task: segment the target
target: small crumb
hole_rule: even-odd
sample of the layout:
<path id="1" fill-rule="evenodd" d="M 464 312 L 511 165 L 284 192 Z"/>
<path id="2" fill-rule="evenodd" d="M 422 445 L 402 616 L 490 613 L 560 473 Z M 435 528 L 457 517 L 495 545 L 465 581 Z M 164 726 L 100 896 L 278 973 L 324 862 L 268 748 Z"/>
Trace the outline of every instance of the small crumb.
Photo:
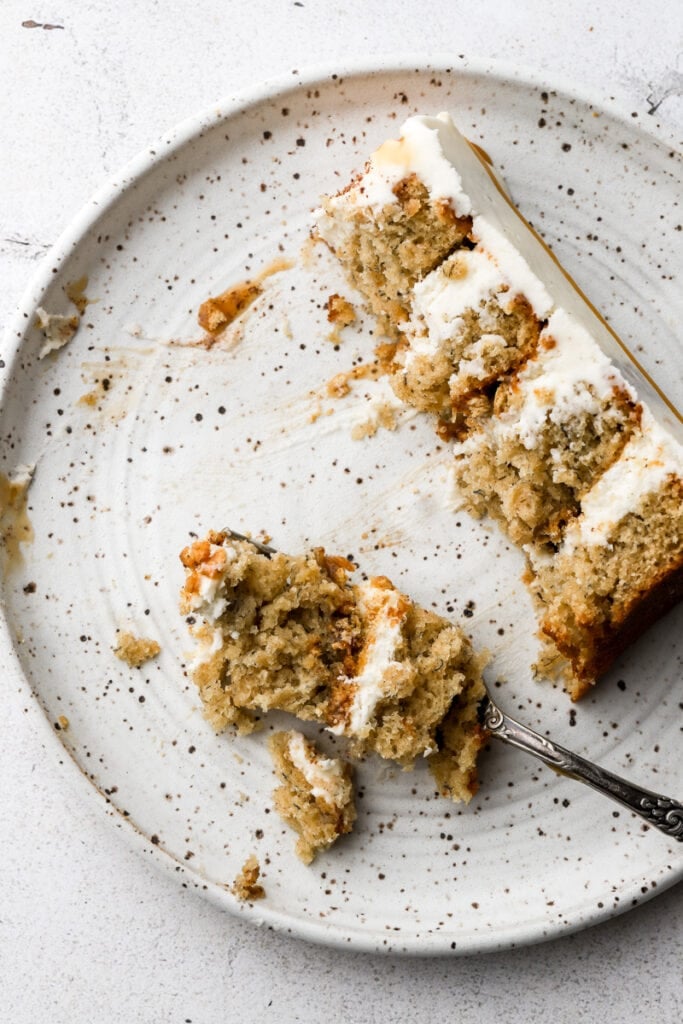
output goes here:
<path id="1" fill-rule="evenodd" d="M 97 406 L 101 396 L 97 391 L 92 391 L 82 395 L 78 400 L 76 404 L 80 406 L 93 407 Z"/>
<path id="2" fill-rule="evenodd" d="M 231 891 L 236 898 L 243 902 L 251 902 L 264 898 L 266 894 L 263 886 L 257 883 L 260 876 L 260 867 L 259 862 L 255 854 L 251 854 L 245 862 L 240 872 L 235 879 Z"/>
<path id="3" fill-rule="evenodd" d="M 326 388 L 328 396 L 335 398 L 341 398 L 347 396 L 351 390 L 347 372 L 341 372 L 328 381 Z"/>
<path id="4" fill-rule="evenodd" d="M 157 656 L 161 649 L 157 641 L 147 638 L 137 637 L 129 632 L 119 632 L 117 645 L 114 649 L 115 656 L 132 667 L 138 667 Z"/>
<path id="5" fill-rule="evenodd" d="M 68 718 L 64 715 L 60 715 L 57 720 L 61 730 L 65 731 L 68 730 L 70 723 Z"/>
<path id="6" fill-rule="evenodd" d="M 396 430 L 398 425 L 397 415 L 400 407 L 390 401 L 382 401 L 376 403 L 369 417 L 354 427 L 351 434 L 353 440 L 360 440 L 364 438 L 374 436 L 381 427 L 390 431 Z"/>
<path id="7" fill-rule="evenodd" d="M 52 352 L 60 349 L 67 345 L 75 335 L 80 324 L 80 315 L 68 316 L 48 313 L 41 307 L 37 307 L 36 312 L 36 326 L 43 332 L 45 340 L 38 354 L 38 358 L 42 359 Z"/>
<path id="8" fill-rule="evenodd" d="M 9 477 L 0 473 L 0 571 L 6 573 L 20 565 L 23 561 L 21 545 L 30 543 L 34 538 L 34 531 L 28 515 L 27 504 L 27 494 L 35 469 L 35 464 L 23 464 L 16 466 Z"/>
<path id="9" fill-rule="evenodd" d="M 329 296 L 326 304 L 327 316 L 328 321 L 341 327 L 348 326 L 356 321 L 356 314 L 353 304 L 338 293 L 334 293 Z"/>
<path id="10" fill-rule="evenodd" d="M 209 343 L 204 342 L 206 347 L 211 347 L 211 343 L 263 293 L 263 282 L 268 278 L 289 269 L 294 265 L 288 259 L 276 259 L 263 268 L 254 278 L 247 279 L 230 287 L 218 295 L 207 299 L 200 306 L 198 313 L 198 324 L 209 335 Z"/>
<path id="11" fill-rule="evenodd" d="M 347 396 L 351 391 L 353 383 L 359 380 L 377 380 L 388 371 L 379 360 L 371 363 L 364 363 L 354 367 L 350 370 L 340 372 L 330 379 L 325 386 L 326 394 L 332 398 L 342 398 Z"/>

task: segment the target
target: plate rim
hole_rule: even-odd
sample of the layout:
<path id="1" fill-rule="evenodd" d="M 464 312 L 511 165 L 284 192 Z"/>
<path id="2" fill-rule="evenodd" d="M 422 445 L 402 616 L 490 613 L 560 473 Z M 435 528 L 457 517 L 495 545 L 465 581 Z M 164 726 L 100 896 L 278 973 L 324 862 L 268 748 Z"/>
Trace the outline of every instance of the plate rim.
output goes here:
<path id="1" fill-rule="evenodd" d="M 177 123 L 105 179 L 64 228 L 23 290 L 16 310 L 4 332 L 2 350 L 5 363 L 0 389 L 1 405 L 21 351 L 29 318 L 53 279 L 86 235 L 142 177 L 153 171 L 197 136 L 262 103 L 317 85 L 329 85 L 331 80 L 432 71 L 460 78 L 490 78 L 555 93 L 628 124 L 629 130 L 683 154 L 682 144 L 674 137 L 675 129 L 655 120 L 648 122 L 630 117 L 625 104 L 613 96 L 602 98 L 564 76 L 547 76 L 532 67 L 507 61 L 440 54 L 409 56 L 384 55 L 323 62 L 265 79 L 231 94 Z M 174 877 L 187 877 L 216 907 L 274 930 L 330 947 L 355 951 L 420 956 L 486 953 L 549 941 L 616 917 L 634 908 L 627 905 L 584 908 L 573 923 L 527 922 L 501 937 L 500 931 L 470 936 L 464 945 L 453 948 L 450 934 L 436 932 L 405 938 L 401 948 L 382 944 L 378 934 L 361 929 L 324 923 L 257 904 L 239 904 L 224 887 L 205 878 L 200 885 L 195 876 L 129 818 L 110 805 L 103 791 L 89 778 L 51 724 L 39 698 L 22 670 L 4 607 L 0 605 L 0 649 L 6 649 L 8 678 L 30 695 L 40 735 L 52 737 L 46 747 L 69 755 L 60 761 L 73 767 L 67 770 L 75 788 L 101 812 L 115 820 L 130 846 L 154 857 L 153 861 Z M 683 880 L 683 862 L 645 894 L 639 893 L 638 906 Z M 86 781 L 86 786 L 76 782 L 77 775 Z"/>

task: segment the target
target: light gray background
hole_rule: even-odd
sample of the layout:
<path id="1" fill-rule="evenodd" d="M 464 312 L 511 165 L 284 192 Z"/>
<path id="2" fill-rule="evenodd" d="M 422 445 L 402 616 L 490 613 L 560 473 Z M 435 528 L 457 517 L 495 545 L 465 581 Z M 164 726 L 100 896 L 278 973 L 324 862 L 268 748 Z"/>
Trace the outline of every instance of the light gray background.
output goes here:
<path id="1" fill-rule="evenodd" d="M 28 692 L 5 690 L 0 761 L 4 881 L 0 915 L 0 1019 L 13 1022 L 155 1022 L 344 1021 L 383 1022 L 433 1019 L 518 1022 L 635 1021 L 680 1022 L 683 991 L 683 887 L 675 888 L 619 919 L 543 946 L 472 958 L 424 960 L 375 957 L 316 948 L 234 920 L 182 887 L 129 845 L 70 765 L 60 764 L 58 747 L 46 738 Z M 52 241 L 103 179 L 173 124 L 239 88 L 314 63 L 381 54 L 422 55 L 451 53 L 508 60 L 544 71 L 549 81 L 572 79 L 599 97 L 613 95 L 645 121 L 652 106 L 676 139 L 683 137 L 683 27 L 680 0 L 602 0 L 601 5 L 565 0 L 392 3 L 367 0 L 208 0 L 191 3 L 180 0 L 5 0 L 0 8 L 0 55 L 4 101 L 0 129 L 0 316 L 4 325 Z M 28 20 L 64 26 L 53 30 L 22 27 Z"/>

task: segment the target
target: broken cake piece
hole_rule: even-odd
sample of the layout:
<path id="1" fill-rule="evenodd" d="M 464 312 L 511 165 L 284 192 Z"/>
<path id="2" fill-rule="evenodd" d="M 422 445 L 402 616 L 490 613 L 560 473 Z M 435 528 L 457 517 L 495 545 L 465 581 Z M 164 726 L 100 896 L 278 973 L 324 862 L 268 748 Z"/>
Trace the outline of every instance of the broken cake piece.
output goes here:
<path id="1" fill-rule="evenodd" d="M 370 157 L 364 170 L 337 194 L 324 198 L 316 226 L 318 234 L 343 263 L 351 282 L 365 297 L 371 310 L 379 319 L 383 330 L 396 337 L 396 325 L 408 319 L 412 286 L 464 241 L 471 228 L 469 200 L 460 187 L 458 176 L 443 165 L 433 174 L 436 143 L 431 132 L 416 119 L 412 119 L 409 138 L 405 145 L 390 139 Z"/>
<path id="2" fill-rule="evenodd" d="M 324 757 L 313 743 L 296 730 L 276 732 L 270 739 L 269 747 L 280 784 L 274 793 L 276 810 L 286 823 L 300 835 L 295 850 L 303 862 L 309 864 L 319 852 L 328 848 L 341 836 L 350 832 L 356 817 L 352 780 L 352 767 L 341 759 Z"/>
<path id="3" fill-rule="evenodd" d="M 353 585 L 347 577 L 356 567 L 344 558 L 329 556 L 320 548 L 301 556 L 262 553 L 250 542 L 223 532 L 212 532 L 183 550 L 181 558 L 187 572 L 180 603 L 197 645 L 191 669 L 209 719 L 217 730 L 232 724 L 242 731 L 252 731 L 260 715 L 270 710 L 288 711 L 304 721 L 315 721 L 348 740 L 354 756 L 374 753 L 410 769 L 418 758 L 425 758 L 444 795 L 467 802 L 477 789 L 476 760 L 487 735 L 478 722 L 477 707 L 485 692 L 481 671 L 486 658 L 475 653 L 461 628 L 414 603 L 382 576 Z"/>

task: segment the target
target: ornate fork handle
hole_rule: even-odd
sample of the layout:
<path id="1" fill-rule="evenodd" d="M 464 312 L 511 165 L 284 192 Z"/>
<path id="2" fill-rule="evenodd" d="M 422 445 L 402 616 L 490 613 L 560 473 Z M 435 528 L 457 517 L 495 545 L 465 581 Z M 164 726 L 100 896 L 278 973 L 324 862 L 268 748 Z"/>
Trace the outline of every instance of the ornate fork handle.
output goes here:
<path id="1" fill-rule="evenodd" d="M 588 785 L 642 817 L 646 822 L 679 842 L 683 842 L 683 804 L 669 797 L 657 794 L 637 786 L 542 736 L 506 715 L 491 699 L 487 698 L 481 712 L 482 723 L 492 736 L 535 756 L 558 772 Z"/>

